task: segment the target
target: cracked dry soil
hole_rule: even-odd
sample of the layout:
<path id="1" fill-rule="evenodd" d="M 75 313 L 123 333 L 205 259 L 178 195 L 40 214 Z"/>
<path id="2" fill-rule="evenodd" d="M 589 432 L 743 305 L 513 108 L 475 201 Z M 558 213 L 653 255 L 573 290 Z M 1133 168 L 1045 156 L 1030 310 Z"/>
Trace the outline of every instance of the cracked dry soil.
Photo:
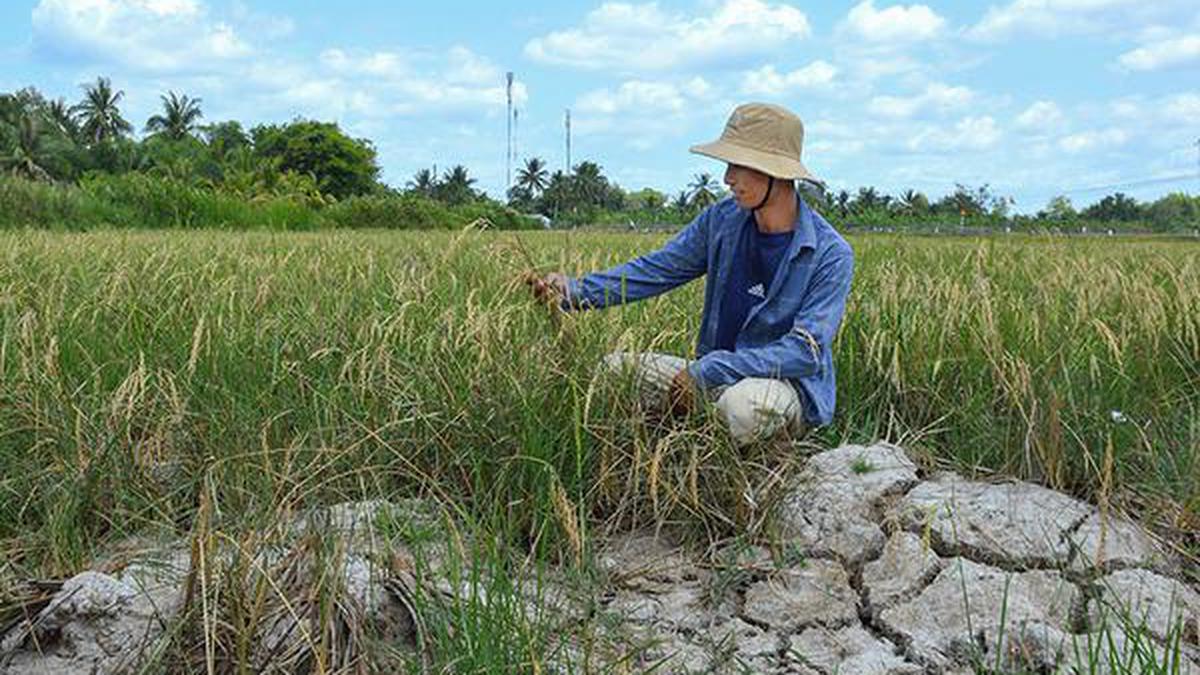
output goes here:
<path id="1" fill-rule="evenodd" d="M 1183 581 L 1180 564 L 1142 528 L 1060 493 L 1025 482 L 981 483 L 948 472 L 924 478 L 901 448 L 878 444 L 841 447 L 812 456 L 779 513 L 783 555 L 755 545 L 730 546 L 705 558 L 694 556 L 664 534 L 628 532 L 601 543 L 596 561 L 606 574 L 598 611 L 586 618 L 621 655 L 637 654 L 629 669 L 671 673 L 794 673 L 826 675 L 998 672 L 1131 672 L 1152 658 L 1161 664 L 1174 653 L 1179 657 L 1170 672 L 1200 674 L 1200 592 Z M 0 635 L 0 672 L 110 673 L 136 670 L 177 619 L 190 561 L 185 544 L 154 564 L 136 561 L 113 576 L 90 571 L 68 580 L 36 617 Z M 415 519 L 416 506 L 364 501 L 320 509 L 309 518 L 347 541 L 346 591 L 369 615 L 396 614 L 394 624 L 411 633 L 416 620 L 388 595 L 384 569 L 374 564 L 373 529 L 381 510 Z M 539 598 L 557 598 L 548 609 L 565 615 L 581 611 L 568 584 L 548 581 Z M 465 591 L 445 586 L 438 591 L 453 596 Z M 312 524 L 302 517 L 295 527 L 299 533 Z"/>
<path id="2" fill-rule="evenodd" d="M 1010 672 L 1109 672 L 1126 669 L 1146 658 L 1166 659 L 1168 644 L 1179 646 L 1178 673 L 1200 673 L 1200 595 L 1183 581 L 1167 552 L 1138 526 L 1063 494 L 1025 482 L 980 483 L 947 472 L 921 480 L 915 465 L 899 447 L 879 443 L 872 446 L 844 446 L 811 457 L 801 481 L 785 502 L 781 524 L 792 560 L 776 561 L 765 549 L 750 546 L 716 555 L 730 564 L 703 567 L 687 557 L 666 537 L 637 532 L 610 541 L 603 562 L 620 588 L 607 606 L 646 648 L 640 665 L 659 664 L 668 672 L 813 673 L 831 675 L 976 672 L 982 670 Z M 720 588 L 716 599 L 704 588 Z"/>

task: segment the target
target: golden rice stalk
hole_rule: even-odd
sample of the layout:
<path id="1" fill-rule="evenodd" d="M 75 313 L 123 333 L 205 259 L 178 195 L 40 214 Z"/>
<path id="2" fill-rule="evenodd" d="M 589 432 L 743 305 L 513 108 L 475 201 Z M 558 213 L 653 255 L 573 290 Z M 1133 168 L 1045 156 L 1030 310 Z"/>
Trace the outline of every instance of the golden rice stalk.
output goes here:
<path id="1" fill-rule="evenodd" d="M 555 479 L 552 484 L 551 495 L 554 509 L 560 525 L 566 535 L 577 565 L 582 563 L 583 545 L 576 508 L 568 496 L 560 480 Z"/>

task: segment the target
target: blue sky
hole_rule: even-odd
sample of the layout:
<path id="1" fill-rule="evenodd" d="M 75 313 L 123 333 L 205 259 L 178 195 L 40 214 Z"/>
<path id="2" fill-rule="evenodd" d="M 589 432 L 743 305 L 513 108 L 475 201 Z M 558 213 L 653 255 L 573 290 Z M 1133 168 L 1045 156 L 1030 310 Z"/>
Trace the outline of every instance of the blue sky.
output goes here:
<path id="1" fill-rule="evenodd" d="M 955 183 L 988 184 L 1029 212 L 1060 193 L 1082 206 L 1117 188 L 1145 200 L 1176 189 L 1200 193 L 1200 5 L 1193 0 L 1012 0 L 918 4 L 721 0 L 638 2 L 257 2 L 214 0 L 44 0 L 0 5 L 0 92 L 32 84 L 51 96 L 78 100 L 82 85 L 106 74 L 125 93 L 124 114 L 139 127 L 159 107 L 159 95 L 171 90 L 202 98 L 206 121 L 237 119 L 249 125 L 301 117 L 334 121 L 377 144 L 385 181 L 401 187 L 418 168 L 464 163 L 486 191 L 500 197 L 506 180 L 504 72 L 516 72 L 518 157 L 541 156 L 555 169 L 564 165 L 563 112 L 573 110 L 573 160 L 592 159 L 627 190 L 650 186 L 673 194 L 701 170 L 719 174 L 723 166 L 687 152 L 687 146 L 717 136 L 729 112 L 739 102 L 762 99 L 794 109 L 806 123 L 805 163 L 836 190 L 871 184 L 891 192 L 915 187 L 935 197 L 952 190 Z"/>

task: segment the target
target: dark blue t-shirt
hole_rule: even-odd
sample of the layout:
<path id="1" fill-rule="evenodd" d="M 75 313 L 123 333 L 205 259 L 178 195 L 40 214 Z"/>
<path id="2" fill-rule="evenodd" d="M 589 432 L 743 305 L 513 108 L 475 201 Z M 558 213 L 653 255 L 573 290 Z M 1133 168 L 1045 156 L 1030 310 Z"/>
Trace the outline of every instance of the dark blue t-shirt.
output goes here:
<path id="1" fill-rule="evenodd" d="M 792 240 L 793 231 L 778 233 L 761 233 L 751 215 L 743 226 L 737 245 L 727 291 L 719 309 L 717 337 L 714 345 L 716 349 L 734 350 L 737 336 L 751 309 L 764 299 L 779 266 Z"/>

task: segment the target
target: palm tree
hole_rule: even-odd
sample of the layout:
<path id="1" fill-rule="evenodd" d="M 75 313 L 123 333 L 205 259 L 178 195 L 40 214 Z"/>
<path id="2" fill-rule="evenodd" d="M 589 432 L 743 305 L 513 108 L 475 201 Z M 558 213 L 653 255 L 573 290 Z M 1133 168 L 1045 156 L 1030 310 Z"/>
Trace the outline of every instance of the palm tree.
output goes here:
<path id="1" fill-rule="evenodd" d="M 671 203 L 671 207 L 679 213 L 682 214 L 688 210 L 690 205 L 690 200 L 688 190 L 680 190 Z"/>
<path id="2" fill-rule="evenodd" d="M 690 191 L 690 204 L 696 207 L 705 208 L 717 201 L 717 193 L 719 187 L 712 175 L 706 172 L 695 175 L 692 183 L 688 186 Z"/>
<path id="3" fill-rule="evenodd" d="M 64 99 L 60 98 L 47 103 L 45 111 L 50 122 L 68 139 L 77 142 L 80 135 L 79 126 L 71 111 L 71 107 Z"/>
<path id="4" fill-rule="evenodd" d="M 586 205 L 599 205 L 603 200 L 608 188 L 608 181 L 603 175 L 601 167 L 593 161 L 582 161 L 575 169 L 573 177 L 578 196 Z"/>
<path id="5" fill-rule="evenodd" d="M 900 213 L 910 216 L 918 216 L 923 215 L 929 211 L 929 202 L 926 196 L 920 192 L 911 189 L 907 189 L 901 194 L 897 202 Z"/>
<path id="6" fill-rule="evenodd" d="M 476 196 L 472 187 L 476 180 L 470 177 L 467 169 L 462 165 L 456 165 L 446 172 L 443 179 L 436 189 L 437 197 L 448 204 L 462 204 L 470 201 Z"/>
<path id="7" fill-rule="evenodd" d="M 525 160 L 525 166 L 518 171 L 517 178 L 517 186 L 526 190 L 531 195 L 537 196 L 545 189 L 548 183 L 548 175 L 546 162 L 540 158 L 534 157 Z"/>
<path id="8" fill-rule="evenodd" d="M 161 97 L 164 114 L 156 114 L 149 118 L 145 126 L 146 132 L 153 134 L 161 134 L 173 140 L 180 140 L 192 134 L 198 127 L 198 121 L 204 116 L 199 106 L 201 100 L 191 98 L 186 95 L 178 95 L 170 90 L 167 95 Z"/>
<path id="9" fill-rule="evenodd" d="M 835 197 L 834 202 L 838 209 L 842 218 L 844 218 L 848 215 L 849 207 L 851 200 L 851 195 L 844 189 L 839 191 Z"/>
<path id="10" fill-rule="evenodd" d="M 0 159 L 5 169 L 13 174 L 33 180 L 53 181 L 52 177 L 43 166 L 46 152 L 42 142 L 43 136 L 42 124 L 35 112 L 27 111 L 17 119 L 12 146 L 8 155 Z"/>
<path id="11" fill-rule="evenodd" d="M 860 187 L 857 194 L 852 201 L 851 210 L 859 214 L 865 214 L 880 209 L 886 209 L 892 198 L 885 195 L 881 195 L 877 189 L 872 186 L 865 187 Z"/>
<path id="12" fill-rule="evenodd" d="M 84 87 L 85 96 L 83 101 L 72 108 L 72 112 L 77 116 L 85 139 L 93 143 L 99 143 L 132 132 L 133 126 L 121 116 L 118 105 L 124 94 L 123 91 L 113 91 L 110 80 L 104 77 L 99 77 L 94 85 Z"/>
<path id="13" fill-rule="evenodd" d="M 557 170 L 550 176 L 542 195 L 542 203 L 556 219 L 560 212 L 564 211 L 576 201 L 576 188 L 575 181 L 561 170 Z"/>
<path id="14" fill-rule="evenodd" d="M 408 185 L 411 190 L 423 196 L 432 198 L 438 187 L 436 177 L 432 170 L 425 168 L 417 171 Z"/>

